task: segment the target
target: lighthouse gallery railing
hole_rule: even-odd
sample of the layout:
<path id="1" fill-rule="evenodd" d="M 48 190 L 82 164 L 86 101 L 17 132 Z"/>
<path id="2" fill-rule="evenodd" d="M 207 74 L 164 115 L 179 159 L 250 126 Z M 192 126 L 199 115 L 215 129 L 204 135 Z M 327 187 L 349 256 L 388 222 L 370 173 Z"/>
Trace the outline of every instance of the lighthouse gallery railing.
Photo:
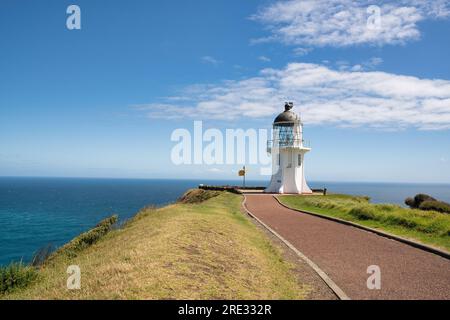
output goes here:
<path id="1" fill-rule="evenodd" d="M 277 139 L 275 140 L 268 140 L 267 143 L 267 152 L 271 152 L 274 147 L 283 148 L 310 148 L 310 142 L 306 140 L 296 139 Z"/>

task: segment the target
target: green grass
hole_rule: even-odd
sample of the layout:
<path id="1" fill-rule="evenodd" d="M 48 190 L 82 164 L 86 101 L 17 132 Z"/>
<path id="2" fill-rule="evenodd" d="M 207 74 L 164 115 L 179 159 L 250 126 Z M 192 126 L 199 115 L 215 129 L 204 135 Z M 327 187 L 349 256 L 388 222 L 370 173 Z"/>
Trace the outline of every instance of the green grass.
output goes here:
<path id="1" fill-rule="evenodd" d="M 278 197 L 282 203 L 288 206 L 296 209 L 309 211 L 320 214 L 334 217 L 353 222 L 369 227 L 379 229 L 404 237 L 417 240 L 446 250 L 450 250 L 450 215 L 432 211 L 425 211 L 414 209 L 409 209 L 391 204 L 371 204 L 367 197 L 360 197 L 345 195 L 331 195 L 323 196 L 319 195 L 309 196 L 295 196 L 287 195 Z"/>
<path id="2" fill-rule="evenodd" d="M 87 246 L 77 247 L 76 254 L 67 254 L 66 249 L 62 249 L 45 262 L 39 271 L 38 277 L 28 286 L 0 295 L 1 299 L 301 299 L 306 298 L 313 288 L 300 282 L 292 264 L 283 259 L 281 249 L 275 247 L 267 236 L 250 221 L 241 211 L 242 196 L 223 192 L 203 202 L 194 204 L 178 203 L 162 208 L 145 208 L 120 229 L 113 229 Z M 68 276 L 66 272 L 69 265 L 78 265 L 81 270 L 81 290 L 67 290 L 66 285 Z M 196 198 L 207 198 L 210 196 L 196 194 Z"/>

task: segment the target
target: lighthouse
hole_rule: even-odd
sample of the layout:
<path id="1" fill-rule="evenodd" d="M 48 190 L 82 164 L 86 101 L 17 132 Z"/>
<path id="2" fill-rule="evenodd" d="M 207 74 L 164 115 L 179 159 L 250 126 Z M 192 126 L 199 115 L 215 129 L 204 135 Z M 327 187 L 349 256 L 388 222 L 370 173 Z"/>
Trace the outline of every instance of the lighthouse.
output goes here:
<path id="1" fill-rule="evenodd" d="M 294 107 L 292 101 L 285 103 L 285 111 L 279 114 L 275 119 L 273 123 L 273 139 L 268 141 L 267 150 L 272 156 L 272 175 L 270 183 L 264 192 L 271 193 L 300 194 L 308 194 L 312 193 L 306 182 L 304 171 L 305 161 L 305 154 L 311 150 L 305 143 L 303 139 L 303 125 L 298 115 L 291 110 Z"/>

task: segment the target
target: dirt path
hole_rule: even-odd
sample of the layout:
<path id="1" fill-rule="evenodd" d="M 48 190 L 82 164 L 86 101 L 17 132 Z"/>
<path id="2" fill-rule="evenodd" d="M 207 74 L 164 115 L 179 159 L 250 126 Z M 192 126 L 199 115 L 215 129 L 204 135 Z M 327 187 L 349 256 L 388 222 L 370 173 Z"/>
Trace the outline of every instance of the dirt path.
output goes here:
<path id="1" fill-rule="evenodd" d="M 352 299 L 450 299 L 450 260 L 396 241 L 388 239 L 366 231 L 328 220 L 291 210 L 282 206 L 270 195 L 247 195 L 246 207 L 249 211 L 278 233 L 314 262 Z M 381 273 L 381 290 L 368 290 L 367 285 L 367 268 L 372 265 L 380 266 Z"/>

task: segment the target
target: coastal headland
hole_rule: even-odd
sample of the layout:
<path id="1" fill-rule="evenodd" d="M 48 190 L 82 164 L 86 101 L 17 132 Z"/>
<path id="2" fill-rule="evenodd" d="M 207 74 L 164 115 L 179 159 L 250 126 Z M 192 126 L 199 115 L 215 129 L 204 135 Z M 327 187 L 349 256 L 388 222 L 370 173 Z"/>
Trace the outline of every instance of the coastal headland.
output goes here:
<path id="1" fill-rule="evenodd" d="M 242 210 L 242 196 L 228 192 L 197 190 L 188 191 L 177 203 L 161 208 L 145 207 L 132 219 L 115 227 L 95 241 L 88 243 L 76 239 L 51 255 L 36 271 L 36 276 L 25 285 L 4 292 L 0 299 L 313 299 L 336 299 L 335 295 L 307 265 L 302 262 L 278 241 L 257 225 Z M 68 266 L 79 266 L 80 276 L 80 289 L 68 289 Z M 80 249 L 74 250 L 74 244 L 84 243 Z M 78 238 L 87 238 L 82 235 Z"/>
<path id="2" fill-rule="evenodd" d="M 320 242 L 324 235 L 336 229 L 342 229 L 334 236 L 345 239 L 346 232 L 351 234 L 356 228 L 318 217 L 315 222 L 324 233 L 307 236 L 309 231 L 314 232 L 314 226 L 305 231 L 301 229 L 309 218 L 298 216 L 302 214 L 291 209 L 310 211 L 390 232 L 439 249 L 446 253 L 450 246 L 450 215 L 403 208 L 393 205 L 371 205 L 367 197 L 355 197 L 343 195 L 278 196 L 278 201 L 271 195 L 262 195 L 256 190 L 246 190 L 256 194 L 245 197 L 252 200 L 245 206 L 265 221 L 261 223 L 249 216 L 242 206 L 243 198 L 239 190 L 231 188 L 208 190 L 202 189 L 190 189 L 175 203 L 161 208 L 149 207 L 143 209 L 132 219 L 118 223 L 115 216 L 103 221 L 93 229 L 81 235 L 48 256 L 35 266 L 16 266 L 2 273 L 2 286 L 1 299 L 337 299 L 338 295 L 311 266 L 284 242 L 264 226 L 266 222 L 271 225 L 279 232 L 284 232 L 283 221 L 290 220 L 287 235 L 290 241 L 327 271 L 344 288 L 356 298 L 371 298 L 373 294 L 361 295 L 355 294 L 351 283 L 341 276 L 352 268 L 328 269 L 325 248 Z M 69 267 L 78 271 L 80 276 L 78 288 L 69 288 Z M 423 255 L 447 265 L 447 259 L 416 249 L 415 254 Z M 381 247 L 388 242 L 385 237 L 370 234 Z M 370 248 L 374 241 L 364 242 L 364 231 L 358 231 L 363 234 L 359 246 Z M 20 281 L 7 285 L 8 271 L 10 276 L 17 274 Z M 445 283 L 430 283 L 438 292 Z M 364 269 L 355 279 L 365 279 L 367 275 Z M 291 232 L 297 221 L 301 224 L 295 232 Z M 298 244 L 295 239 L 308 236 Z M 415 292 L 405 298 L 416 298 Z M 345 261 L 334 254 L 336 261 Z M 433 277 L 440 280 L 444 274 Z M 310 242 L 315 245 L 304 248 Z M 443 268 L 441 272 L 447 272 L 448 268 Z"/>

